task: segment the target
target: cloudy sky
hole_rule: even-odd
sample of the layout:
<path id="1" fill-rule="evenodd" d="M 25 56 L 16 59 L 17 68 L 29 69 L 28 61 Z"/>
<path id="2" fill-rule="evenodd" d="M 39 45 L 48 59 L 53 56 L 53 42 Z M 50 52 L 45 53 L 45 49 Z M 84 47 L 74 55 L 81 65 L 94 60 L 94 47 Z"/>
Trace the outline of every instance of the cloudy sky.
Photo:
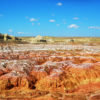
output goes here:
<path id="1" fill-rule="evenodd" d="M 99 37 L 100 35 L 100 0 L 0 0 L 0 32 L 3 33 L 7 33 L 11 35 L 20 36 L 34 36 L 38 35 L 47 36 L 95 36 Z"/>

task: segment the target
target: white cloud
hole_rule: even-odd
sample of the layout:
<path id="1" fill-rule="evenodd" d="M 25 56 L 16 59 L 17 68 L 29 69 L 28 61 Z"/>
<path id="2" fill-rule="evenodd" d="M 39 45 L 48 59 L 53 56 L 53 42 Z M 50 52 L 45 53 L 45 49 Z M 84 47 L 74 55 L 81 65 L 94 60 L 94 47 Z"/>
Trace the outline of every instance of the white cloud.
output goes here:
<path id="1" fill-rule="evenodd" d="M 100 26 L 90 26 L 87 28 L 92 29 L 100 29 Z"/>
<path id="2" fill-rule="evenodd" d="M 0 14 L 0 18 L 1 17 L 4 15 Z"/>
<path id="3" fill-rule="evenodd" d="M 8 32 L 12 33 L 14 31 L 11 29 L 9 29 Z"/>
<path id="4" fill-rule="evenodd" d="M 40 26 L 40 23 L 37 24 Z"/>
<path id="5" fill-rule="evenodd" d="M 35 23 L 32 23 L 32 27 L 34 24 Z"/>
<path id="6" fill-rule="evenodd" d="M 79 28 L 79 26 L 75 24 L 72 24 L 67 27 L 69 28 L 77 28 L 75 29 Z"/>
<path id="7" fill-rule="evenodd" d="M 29 19 L 29 17 L 27 16 L 24 18 Z"/>
<path id="8" fill-rule="evenodd" d="M 66 22 L 63 22 L 63 24 L 66 24 Z"/>
<path id="9" fill-rule="evenodd" d="M 77 17 L 72 18 L 75 20 L 76 20 L 80 19 Z"/>
<path id="10" fill-rule="evenodd" d="M 64 25 L 65 23 L 66 25 L 66 20 L 65 19 L 62 20 Z"/>
<path id="11" fill-rule="evenodd" d="M 60 25 L 61 24 L 57 24 L 55 25 L 59 27 Z"/>
<path id="12" fill-rule="evenodd" d="M 60 1 L 59 3 L 58 1 L 57 6 L 62 6 L 63 5 Z"/>
<path id="13" fill-rule="evenodd" d="M 56 20 L 53 19 L 49 20 L 49 22 L 56 22 L 54 21 Z"/>
<path id="14" fill-rule="evenodd" d="M 55 16 L 55 14 L 52 14 L 52 16 Z"/>
<path id="15" fill-rule="evenodd" d="M 34 18 L 30 18 L 30 20 L 31 22 L 36 21 L 38 20 Z"/>
<path id="16" fill-rule="evenodd" d="M 23 34 L 25 32 L 16 32 L 19 34 Z"/>

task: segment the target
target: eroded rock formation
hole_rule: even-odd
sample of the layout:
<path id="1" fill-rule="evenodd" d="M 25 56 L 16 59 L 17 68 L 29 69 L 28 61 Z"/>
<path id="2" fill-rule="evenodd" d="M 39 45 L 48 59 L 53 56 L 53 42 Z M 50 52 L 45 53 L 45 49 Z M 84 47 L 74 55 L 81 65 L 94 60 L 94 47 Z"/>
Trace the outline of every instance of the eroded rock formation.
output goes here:
<path id="1" fill-rule="evenodd" d="M 65 51 L 28 51 L 18 52 L 0 53 L 0 97 L 13 99 L 14 98 L 18 98 L 16 99 L 22 98 L 22 100 L 47 100 L 47 98 L 49 98 L 48 100 L 59 100 L 57 99 L 65 100 L 69 99 L 70 100 L 88 100 L 89 97 L 90 99 L 91 100 L 97 100 L 96 97 L 98 98 L 100 97 L 99 95 L 100 91 L 100 53 L 93 53 L 95 54 L 90 53 L 86 54 L 84 52 L 76 50 L 74 54 L 73 53 L 73 52 L 69 50 Z M 95 96 L 95 97 L 91 96 L 95 93 L 99 94 Z"/>

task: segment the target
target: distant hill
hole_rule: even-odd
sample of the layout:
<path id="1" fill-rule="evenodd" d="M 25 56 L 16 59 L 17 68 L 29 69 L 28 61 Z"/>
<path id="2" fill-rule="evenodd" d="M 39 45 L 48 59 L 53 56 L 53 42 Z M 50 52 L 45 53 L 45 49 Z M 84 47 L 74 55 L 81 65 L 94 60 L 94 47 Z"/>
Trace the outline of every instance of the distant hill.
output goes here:
<path id="1" fill-rule="evenodd" d="M 59 37 L 45 36 L 41 36 L 42 38 L 42 40 L 50 41 L 46 43 L 51 43 L 51 42 L 55 44 L 60 44 L 58 43 L 67 44 L 73 43 L 72 44 L 74 43 L 75 44 L 87 44 L 85 45 L 91 44 L 95 44 L 93 45 L 98 44 L 100 44 L 100 37 Z M 20 37 L 22 40 L 23 41 L 30 43 L 41 43 L 38 41 L 41 41 L 41 39 L 37 38 L 38 36 L 34 37 Z"/>

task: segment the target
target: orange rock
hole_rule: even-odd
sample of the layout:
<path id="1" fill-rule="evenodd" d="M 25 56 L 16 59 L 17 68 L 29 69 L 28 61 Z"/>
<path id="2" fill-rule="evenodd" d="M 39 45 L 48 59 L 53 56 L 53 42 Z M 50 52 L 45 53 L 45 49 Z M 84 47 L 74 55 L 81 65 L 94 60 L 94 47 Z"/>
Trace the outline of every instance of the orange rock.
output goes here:
<path id="1" fill-rule="evenodd" d="M 37 90 L 41 91 L 58 92 L 65 94 L 82 93 L 86 94 L 95 92 L 100 90 L 100 63 L 97 56 L 99 55 L 88 54 L 84 55 L 79 52 L 81 51 L 77 51 L 77 55 L 76 52 L 74 55 L 73 51 L 47 51 L 34 51 L 26 52 L 22 51 L 24 52 L 18 52 L 17 54 L 11 53 L 7 53 L 0 55 L 0 81 L 0 91 L 4 91 L 2 92 L 0 92 L 1 94 L 4 93 L 3 95 L 8 96 L 8 94 L 12 96 L 15 95 L 20 97 L 25 95 L 29 97 L 34 100 L 53 100 L 62 99 L 62 97 L 57 99 L 57 95 L 59 94 L 51 95 L 42 94 L 42 92 L 36 92 Z M 64 97 L 63 95 L 63 99 L 67 100 L 83 100 L 87 99 L 82 94 L 82 97 L 77 95 L 73 95 L 69 96 L 70 95 L 65 95 Z M 4 67 L 1 62 L 7 63 Z M 17 92 L 16 94 L 17 89 L 20 89 L 20 92 Z M 90 97 L 93 98 L 95 99 L 95 97 Z M 56 95 L 56 99 L 55 97 Z"/>
<path id="2" fill-rule="evenodd" d="M 2 70 L 0 70 L 0 76 L 4 74 L 4 71 Z"/>
<path id="3" fill-rule="evenodd" d="M 30 75 L 34 76 L 37 80 L 41 80 L 39 79 L 44 78 L 47 76 L 47 73 L 44 71 L 32 71 L 31 70 Z"/>
<path id="4" fill-rule="evenodd" d="M 89 100 L 100 100 L 100 94 L 95 94 L 97 95 L 91 96 Z"/>

